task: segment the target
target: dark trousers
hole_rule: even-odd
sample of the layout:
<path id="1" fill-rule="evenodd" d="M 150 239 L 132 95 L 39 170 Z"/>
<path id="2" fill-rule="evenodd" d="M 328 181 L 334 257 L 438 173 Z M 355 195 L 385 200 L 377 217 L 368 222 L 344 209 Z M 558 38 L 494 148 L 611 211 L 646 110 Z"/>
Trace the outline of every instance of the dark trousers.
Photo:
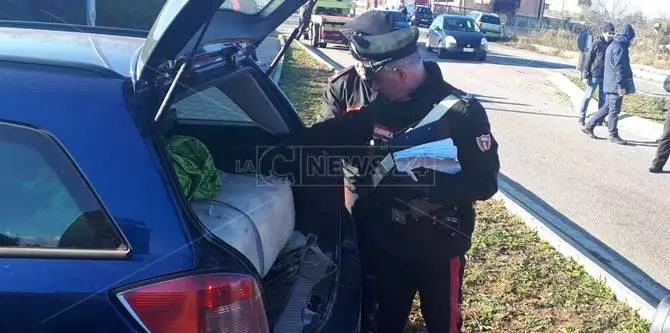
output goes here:
<path id="1" fill-rule="evenodd" d="M 670 108 L 666 115 L 666 119 L 664 125 L 663 132 L 658 145 L 656 155 L 652 163 L 653 167 L 663 168 L 667 161 L 670 156 Z"/>
<path id="2" fill-rule="evenodd" d="M 616 94 L 606 94 L 606 100 L 602 107 L 589 119 L 585 126 L 588 130 L 593 130 L 597 124 L 601 123 L 608 116 L 607 122 L 610 137 L 618 137 L 618 118 L 622 108 L 623 97 Z"/>
<path id="3" fill-rule="evenodd" d="M 377 278 L 377 292 L 378 310 L 375 317 L 378 333 L 402 333 L 407 323 L 414 297 L 418 290 L 421 302 L 421 310 L 429 333 L 460 333 L 462 324 L 461 312 L 460 307 L 462 303 L 462 284 L 465 261 L 464 256 L 453 257 L 443 262 L 438 262 L 427 260 L 410 260 L 397 258 L 388 254 L 384 254 L 379 257 L 377 265 L 378 269 Z"/>

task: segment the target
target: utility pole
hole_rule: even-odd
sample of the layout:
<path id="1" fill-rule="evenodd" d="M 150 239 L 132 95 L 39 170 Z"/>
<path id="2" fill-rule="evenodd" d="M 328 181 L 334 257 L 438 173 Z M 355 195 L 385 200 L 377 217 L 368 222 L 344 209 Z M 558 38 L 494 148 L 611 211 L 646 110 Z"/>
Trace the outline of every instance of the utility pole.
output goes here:
<path id="1" fill-rule="evenodd" d="M 86 1 L 85 6 L 86 4 L 86 24 L 90 26 L 95 26 L 96 16 L 96 0 L 84 0 Z"/>

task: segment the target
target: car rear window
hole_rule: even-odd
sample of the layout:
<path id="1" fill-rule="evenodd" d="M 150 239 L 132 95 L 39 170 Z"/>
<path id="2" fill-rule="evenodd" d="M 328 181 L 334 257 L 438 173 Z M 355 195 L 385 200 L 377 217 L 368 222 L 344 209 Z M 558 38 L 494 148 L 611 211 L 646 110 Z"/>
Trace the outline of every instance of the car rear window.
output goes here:
<path id="1" fill-rule="evenodd" d="M 57 142 L 42 131 L 23 126 L 5 123 L 0 123 L 0 170 L 0 252 L 5 248 L 32 248 L 127 251 L 128 248 L 115 225 L 69 157 Z"/>
<path id="2" fill-rule="evenodd" d="M 211 87 L 191 95 L 182 99 L 172 106 L 176 110 L 178 119 L 214 121 L 219 121 L 237 123 L 254 124 L 254 122 L 242 108 L 217 87 Z"/>
<path id="3" fill-rule="evenodd" d="M 455 31 L 472 32 L 477 31 L 476 25 L 473 20 L 468 18 L 462 17 L 445 17 L 443 22 L 443 26 L 446 31 Z"/>
<path id="4" fill-rule="evenodd" d="M 418 7 L 417 9 L 416 7 L 416 12 L 423 14 L 432 14 L 431 10 L 429 8 L 423 7 Z"/>
<path id="5" fill-rule="evenodd" d="M 499 17 L 490 15 L 483 15 L 480 21 L 483 23 L 493 24 L 500 25 L 500 21 Z"/>

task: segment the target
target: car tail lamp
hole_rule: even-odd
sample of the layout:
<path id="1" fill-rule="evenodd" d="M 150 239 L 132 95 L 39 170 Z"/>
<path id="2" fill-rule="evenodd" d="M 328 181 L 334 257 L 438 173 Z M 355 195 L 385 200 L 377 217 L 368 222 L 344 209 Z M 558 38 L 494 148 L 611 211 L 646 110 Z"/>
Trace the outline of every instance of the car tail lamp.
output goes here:
<path id="1" fill-rule="evenodd" d="M 181 277 L 134 288 L 117 294 L 118 299 L 135 318 L 149 333 L 268 333 L 269 329 L 260 290 L 254 278 L 246 275 L 234 274 L 206 274 Z"/>

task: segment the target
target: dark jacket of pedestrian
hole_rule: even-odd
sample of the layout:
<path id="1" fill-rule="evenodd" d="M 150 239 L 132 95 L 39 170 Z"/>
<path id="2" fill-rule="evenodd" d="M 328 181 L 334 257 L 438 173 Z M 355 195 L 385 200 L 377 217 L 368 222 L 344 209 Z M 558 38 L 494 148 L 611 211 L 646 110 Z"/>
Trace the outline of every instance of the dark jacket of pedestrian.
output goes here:
<path id="1" fill-rule="evenodd" d="M 585 78 L 589 80 L 593 78 L 603 78 L 605 65 L 605 53 L 612 40 L 611 39 L 606 39 L 604 35 L 600 35 L 593 43 L 591 47 L 584 67 L 585 69 Z M 607 23 L 603 28 L 603 34 L 606 34 L 610 32 L 614 33 L 614 27 L 611 23 Z"/>
<path id="2" fill-rule="evenodd" d="M 667 77 L 666 78 L 664 82 L 664 87 L 665 91 L 670 93 L 670 75 Z"/>
<path id="3" fill-rule="evenodd" d="M 621 89 L 625 89 L 628 94 L 636 92 L 633 81 L 633 73 L 630 60 L 629 49 L 631 43 L 635 38 L 635 32 L 631 24 L 626 24 L 617 33 L 613 41 L 606 50 L 604 72 L 604 80 L 603 85 L 605 93 L 610 94 L 617 94 Z"/>

